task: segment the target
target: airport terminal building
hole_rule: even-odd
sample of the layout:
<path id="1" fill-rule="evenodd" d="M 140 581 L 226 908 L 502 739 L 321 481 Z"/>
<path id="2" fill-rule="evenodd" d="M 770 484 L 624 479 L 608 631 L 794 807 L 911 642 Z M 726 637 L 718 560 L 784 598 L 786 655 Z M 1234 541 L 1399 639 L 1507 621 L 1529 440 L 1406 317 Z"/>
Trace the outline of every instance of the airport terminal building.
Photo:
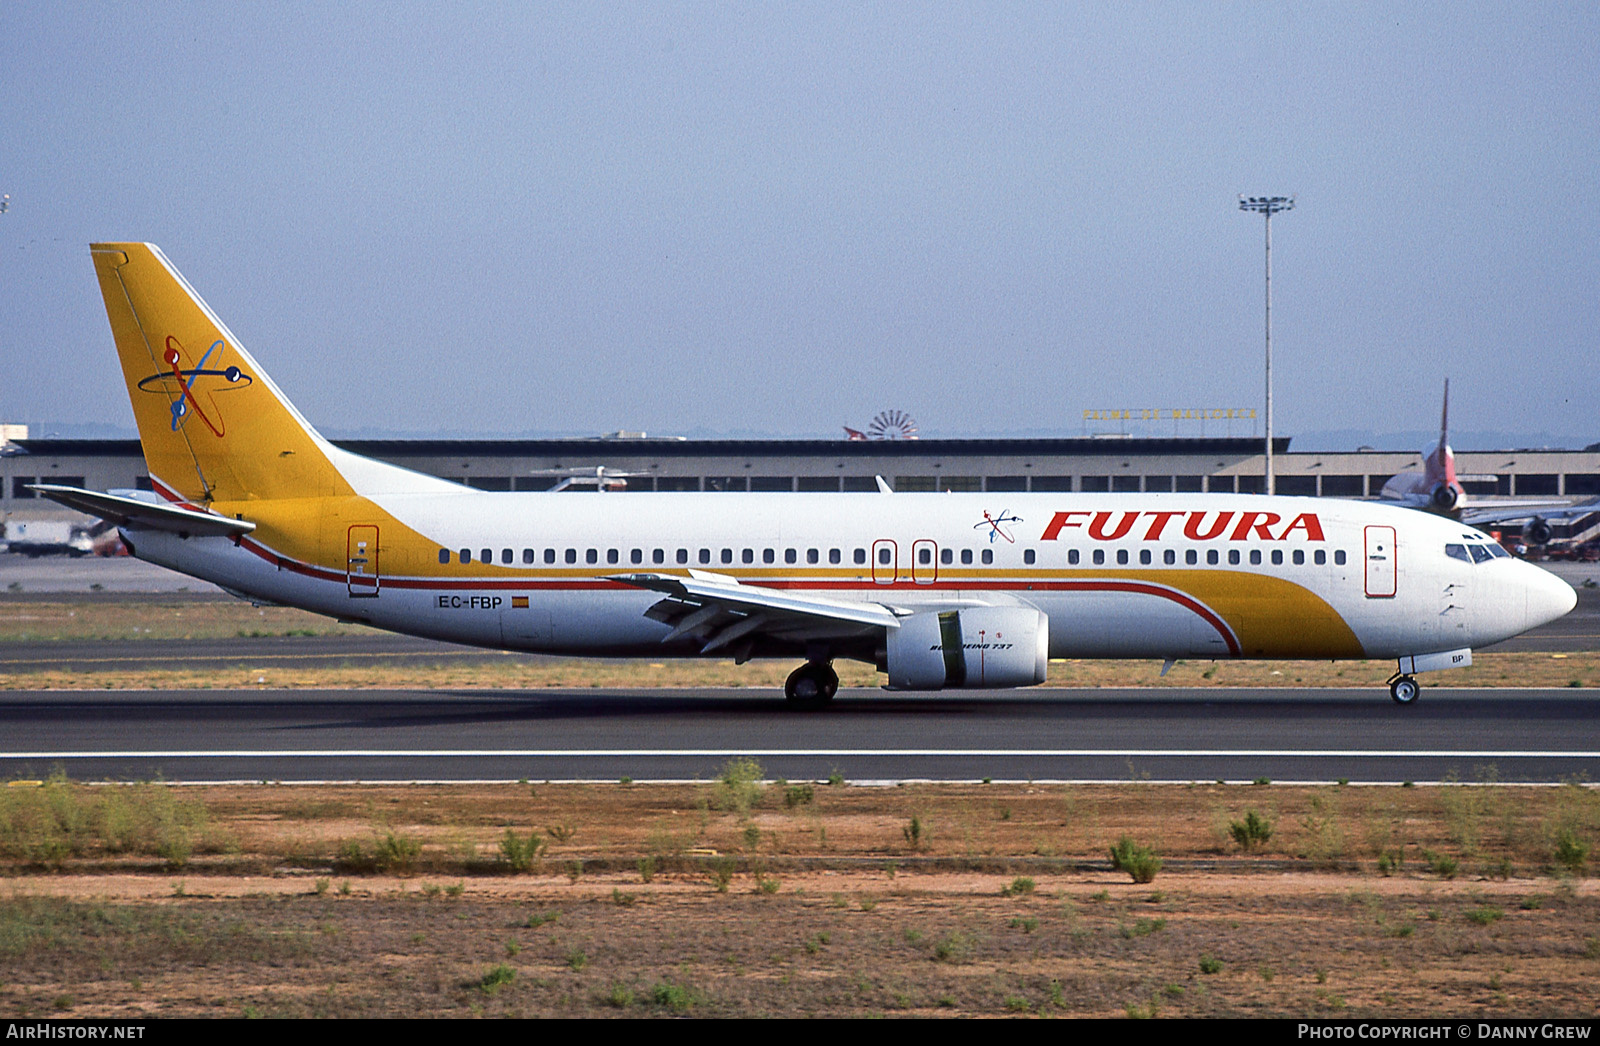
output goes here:
<path id="1" fill-rule="evenodd" d="M 563 472 L 624 472 L 627 494 L 667 491 L 750 492 L 875 491 L 879 475 L 896 491 L 1028 492 L 1262 492 L 1265 456 L 1259 438 L 1083 438 L 1035 439 L 797 440 L 694 440 L 670 438 L 590 438 L 527 440 L 334 440 L 352 452 L 490 491 L 548 490 Z M 137 440 L 19 439 L 0 447 L 0 509 L 7 518 L 70 518 L 73 514 L 28 490 L 29 483 L 50 482 L 101 490 L 150 486 Z M 1600 495 L 1600 443 L 1580 451 L 1539 449 L 1456 453 L 1457 471 L 1468 494 L 1475 497 L 1565 497 L 1576 501 Z M 1384 451 L 1294 452 L 1287 437 L 1275 441 L 1274 465 L 1278 494 L 1352 498 L 1374 497 L 1395 472 L 1422 470 L 1422 454 Z M 594 491 L 594 483 L 570 489 Z"/>

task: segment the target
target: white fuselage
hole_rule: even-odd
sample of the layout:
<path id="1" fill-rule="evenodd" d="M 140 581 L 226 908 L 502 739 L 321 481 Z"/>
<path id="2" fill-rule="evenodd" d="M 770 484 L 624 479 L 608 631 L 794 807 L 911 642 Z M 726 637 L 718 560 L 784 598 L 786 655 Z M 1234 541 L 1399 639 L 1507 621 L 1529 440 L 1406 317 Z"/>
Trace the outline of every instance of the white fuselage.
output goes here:
<path id="1" fill-rule="evenodd" d="M 478 645 L 571 654 L 696 654 L 697 644 L 679 639 L 663 647 L 670 626 L 645 614 L 662 596 L 608 579 L 621 574 L 713 572 L 752 586 L 881 604 L 900 612 L 963 606 L 1027 605 L 1047 614 L 1051 657 L 1396 657 L 1488 645 L 1558 617 L 1574 605 L 1573 589 L 1546 572 L 1511 558 L 1447 554 L 1447 546 L 1488 545 L 1488 538 L 1447 519 L 1378 504 L 1309 498 L 1166 494 L 604 494 L 462 492 L 367 496 L 386 513 L 434 544 L 428 548 L 393 545 L 373 527 L 372 549 L 359 556 L 288 559 L 254 538 L 191 538 L 145 530 L 127 535 L 136 555 L 264 601 L 287 604 L 400 632 Z M 858 645 L 839 640 L 836 654 L 871 659 L 871 638 L 864 633 Z M 757 653 L 794 653 L 777 643 Z"/>

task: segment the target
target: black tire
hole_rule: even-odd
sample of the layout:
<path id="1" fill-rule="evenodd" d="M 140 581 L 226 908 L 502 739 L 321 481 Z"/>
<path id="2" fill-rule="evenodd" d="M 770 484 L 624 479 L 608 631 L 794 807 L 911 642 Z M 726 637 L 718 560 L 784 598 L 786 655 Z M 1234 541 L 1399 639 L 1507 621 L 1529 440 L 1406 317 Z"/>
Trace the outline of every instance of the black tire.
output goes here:
<path id="1" fill-rule="evenodd" d="M 1415 703 L 1420 696 L 1420 688 L 1415 679 L 1409 676 L 1402 676 L 1391 682 L 1391 696 L 1396 703 L 1403 705 L 1409 705 Z"/>
<path id="2" fill-rule="evenodd" d="M 828 703 L 838 691 L 838 677 L 829 663 L 812 662 L 803 665 L 794 670 L 787 679 L 785 685 L 785 696 L 792 707 L 810 709 L 820 708 Z"/>
<path id="3" fill-rule="evenodd" d="M 816 674 L 820 679 L 822 685 L 823 701 L 831 701 L 836 694 L 839 686 L 839 679 L 836 671 L 832 668 L 831 663 L 821 663 L 816 666 Z"/>

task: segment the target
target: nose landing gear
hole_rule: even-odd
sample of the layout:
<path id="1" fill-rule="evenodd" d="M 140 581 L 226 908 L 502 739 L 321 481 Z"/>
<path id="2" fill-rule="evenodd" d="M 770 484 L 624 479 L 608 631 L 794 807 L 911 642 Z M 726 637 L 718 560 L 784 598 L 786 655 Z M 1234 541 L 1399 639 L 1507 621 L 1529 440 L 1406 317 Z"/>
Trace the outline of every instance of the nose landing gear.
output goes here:
<path id="1" fill-rule="evenodd" d="M 1414 678 L 1408 675 L 1401 674 L 1394 677 L 1390 680 L 1391 696 L 1396 703 L 1403 705 L 1409 705 L 1415 703 L 1420 695 L 1420 687 Z"/>
<path id="2" fill-rule="evenodd" d="M 838 689 L 839 679 L 830 662 L 824 661 L 811 661 L 801 666 L 789 675 L 785 684 L 785 696 L 792 707 L 810 709 L 821 708 L 834 697 Z"/>

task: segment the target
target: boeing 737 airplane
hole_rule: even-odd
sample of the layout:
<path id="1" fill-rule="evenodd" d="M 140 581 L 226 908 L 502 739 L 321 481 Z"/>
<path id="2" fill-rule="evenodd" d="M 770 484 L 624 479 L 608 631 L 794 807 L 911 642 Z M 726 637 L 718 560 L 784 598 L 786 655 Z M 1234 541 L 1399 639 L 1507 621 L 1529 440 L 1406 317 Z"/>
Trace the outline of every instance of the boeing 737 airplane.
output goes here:
<path id="1" fill-rule="evenodd" d="M 114 521 L 135 556 L 213 582 L 244 598 L 293 606 L 404 633 L 484 646 L 576 655 L 803 658 L 785 686 L 796 706 L 821 706 L 835 695 L 838 657 L 874 664 L 894 690 L 1018 687 L 1044 682 L 1048 658 L 1248 658 L 1395 659 L 1391 695 L 1403 704 L 1418 698 L 1417 672 L 1469 665 L 1472 650 L 1558 618 L 1576 605 L 1573 588 L 1456 521 L 1389 505 L 1308 498 L 1210 494 L 658 494 L 592 497 L 484 492 L 341 451 L 319 435 L 156 247 L 137 243 L 94 244 L 92 253 L 154 490 L 101 493 L 45 483 L 34 488 L 64 504 Z"/>

